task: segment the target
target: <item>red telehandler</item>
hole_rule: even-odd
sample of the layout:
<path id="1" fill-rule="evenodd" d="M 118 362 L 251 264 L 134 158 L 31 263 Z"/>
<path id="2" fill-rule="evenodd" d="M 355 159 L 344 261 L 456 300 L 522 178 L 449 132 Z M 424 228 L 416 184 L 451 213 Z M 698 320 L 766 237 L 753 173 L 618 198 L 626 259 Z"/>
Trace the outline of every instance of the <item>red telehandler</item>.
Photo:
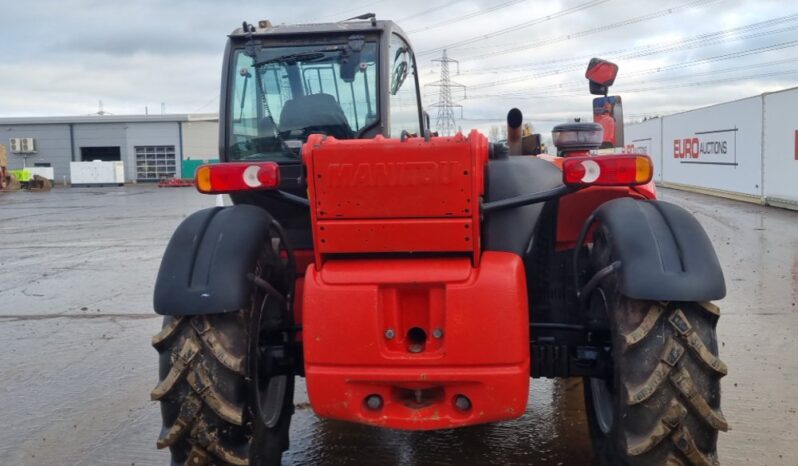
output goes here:
<path id="1" fill-rule="evenodd" d="M 152 339 L 160 359 L 160 380 L 151 397 L 160 402 L 164 426 L 156 446 L 171 449 L 172 464 L 278 465 L 287 447 L 296 376 L 305 377 L 311 406 L 318 416 L 396 429 L 419 430 L 446 429 L 518 418 L 526 411 L 530 378 L 582 377 L 595 456 L 601 465 L 717 465 L 716 436 L 728 427 L 720 409 L 720 380 L 727 368 L 718 358 L 715 300 L 725 297 L 724 277 L 709 238 L 691 214 L 676 205 L 656 200 L 651 159 L 639 154 L 594 155 L 602 140 L 602 126 L 591 122 L 566 123 L 553 129 L 559 156 L 519 154 L 517 141 L 498 147 L 477 131 L 448 137 L 432 137 L 421 103 L 415 57 L 405 34 L 394 24 L 366 15 L 351 21 L 296 26 L 244 25 L 230 34 L 223 65 L 220 117 L 220 163 L 199 167 L 195 183 L 202 194 L 229 193 L 234 205 L 201 210 L 184 219 L 165 250 L 154 292 L 154 311 L 164 316 L 163 329 Z M 594 93 L 605 95 L 618 70 L 614 63 L 593 59 L 586 73 Z M 521 124 L 519 111 L 510 111 L 511 137 Z"/>

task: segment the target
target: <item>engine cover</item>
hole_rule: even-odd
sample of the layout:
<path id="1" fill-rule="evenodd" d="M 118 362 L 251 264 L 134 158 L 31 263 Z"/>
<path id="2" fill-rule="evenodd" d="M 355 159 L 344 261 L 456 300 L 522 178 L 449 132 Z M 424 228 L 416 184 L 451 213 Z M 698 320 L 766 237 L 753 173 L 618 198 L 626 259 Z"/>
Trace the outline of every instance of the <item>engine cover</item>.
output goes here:
<path id="1" fill-rule="evenodd" d="M 525 412 L 530 378 L 529 325 L 525 272 L 520 257 L 511 253 L 487 251 L 476 269 L 468 257 L 405 259 L 368 258 L 327 260 L 319 271 L 314 264 L 308 266 L 303 291 L 303 333 L 307 387 L 312 407 L 319 416 L 392 428 L 414 430 L 444 429 L 517 418 Z"/>
<path id="2" fill-rule="evenodd" d="M 471 255 L 475 264 L 479 264 L 481 247 L 480 199 L 484 192 L 484 167 L 488 158 L 488 140 L 478 132 L 472 131 L 467 138 L 459 134 L 452 137 L 389 139 L 379 137 L 368 140 L 340 140 L 313 134 L 303 148 L 303 158 L 307 171 L 308 191 L 317 267 L 328 257 L 344 254 L 460 253 Z"/>

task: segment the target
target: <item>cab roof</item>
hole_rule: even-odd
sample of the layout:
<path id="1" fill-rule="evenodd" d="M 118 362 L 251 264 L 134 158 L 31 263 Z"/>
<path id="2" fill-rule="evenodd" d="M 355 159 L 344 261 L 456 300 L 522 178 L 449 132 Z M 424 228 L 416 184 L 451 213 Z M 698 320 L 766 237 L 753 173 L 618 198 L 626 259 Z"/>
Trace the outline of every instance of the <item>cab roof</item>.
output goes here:
<path id="1" fill-rule="evenodd" d="M 358 32 L 365 33 L 379 31 L 398 32 L 400 35 L 405 36 L 402 30 L 393 21 L 387 20 L 375 20 L 367 19 L 365 20 L 353 20 L 328 23 L 290 24 L 273 25 L 268 21 L 260 21 L 256 24 L 251 24 L 256 28 L 253 33 L 253 37 L 264 36 L 281 36 L 302 35 L 325 34 L 343 32 L 350 32 L 354 33 Z M 230 33 L 230 37 L 244 37 L 246 34 L 242 26 Z"/>

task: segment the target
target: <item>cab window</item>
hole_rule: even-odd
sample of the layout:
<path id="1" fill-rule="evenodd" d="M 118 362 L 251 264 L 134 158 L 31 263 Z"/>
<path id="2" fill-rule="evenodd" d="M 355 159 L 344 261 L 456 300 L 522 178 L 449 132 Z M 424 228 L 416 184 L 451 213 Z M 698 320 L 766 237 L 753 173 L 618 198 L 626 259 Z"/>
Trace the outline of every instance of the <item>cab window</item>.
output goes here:
<path id="1" fill-rule="evenodd" d="M 232 80 L 233 90 L 228 109 L 230 117 L 229 156 L 231 160 L 259 159 L 290 163 L 297 163 L 302 144 L 310 134 L 318 133 L 342 139 L 357 138 L 362 131 L 378 122 L 379 109 L 377 79 L 379 75 L 377 41 L 365 41 L 359 56 L 360 60 L 351 71 L 352 77 L 345 76 L 344 64 L 350 59 L 346 43 L 302 44 L 260 48 L 256 50 L 245 48 L 236 50 Z"/>

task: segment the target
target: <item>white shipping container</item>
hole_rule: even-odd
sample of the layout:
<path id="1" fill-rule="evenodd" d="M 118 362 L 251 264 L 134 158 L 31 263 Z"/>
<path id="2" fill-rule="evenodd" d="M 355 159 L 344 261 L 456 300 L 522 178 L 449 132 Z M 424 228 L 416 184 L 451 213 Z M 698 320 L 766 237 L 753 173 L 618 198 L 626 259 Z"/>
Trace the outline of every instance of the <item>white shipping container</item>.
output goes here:
<path id="1" fill-rule="evenodd" d="M 108 185 L 112 184 L 121 185 L 124 183 L 124 164 L 120 161 L 102 162 L 104 161 L 94 161 L 90 162 L 70 162 L 70 180 L 73 185 L 92 185 L 103 184 Z"/>
<path id="2" fill-rule="evenodd" d="M 652 160 L 654 164 L 654 175 L 653 179 L 656 181 L 662 181 L 662 166 L 663 162 L 662 145 L 662 118 L 657 118 L 634 124 L 625 125 L 624 132 L 625 152 L 630 153 L 640 153 L 648 155 Z"/>
<path id="3" fill-rule="evenodd" d="M 764 95 L 764 195 L 767 202 L 777 204 L 791 204 L 798 205 L 798 111 L 798 88 Z"/>
<path id="4" fill-rule="evenodd" d="M 762 166 L 761 159 L 762 137 L 762 95 L 664 117 L 662 123 L 662 181 L 741 194 L 757 197 L 762 197 Z"/>

